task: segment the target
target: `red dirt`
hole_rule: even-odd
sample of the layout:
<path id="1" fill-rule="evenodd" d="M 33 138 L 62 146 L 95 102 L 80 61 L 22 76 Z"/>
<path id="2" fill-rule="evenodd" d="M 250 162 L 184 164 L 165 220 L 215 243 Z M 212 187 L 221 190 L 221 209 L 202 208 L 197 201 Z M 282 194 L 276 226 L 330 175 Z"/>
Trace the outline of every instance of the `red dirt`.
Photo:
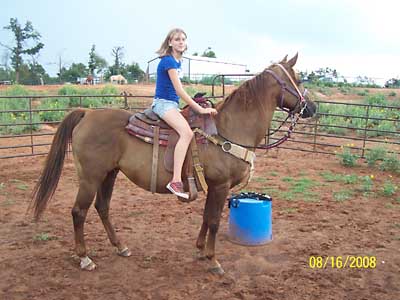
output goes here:
<path id="1" fill-rule="evenodd" d="M 94 208 L 90 209 L 85 227 L 87 247 L 98 268 L 92 272 L 81 271 L 73 250 L 74 246 L 72 221 L 70 212 L 77 189 L 77 178 L 71 158 L 67 160 L 58 188 L 42 220 L 38 223 L 31 222 L 31 217 L 25 214 L 32 188 L 38 177 L 44 157 L 1 160 L 0 189 L 0 264 L 1 268 L 0 299 L 381 299 L 400 299 L 400 248 L 399 193 L 391 197 L 384 197 L 378 190 L 390 176 L 398 182 L 398 177 L 364 167 L 347 169 L 341 166 L 334 157 L 286 150 L 258 152 L 255 177 L 247 189 L 261 192 L 266 188 L 273 188 L 273 240 L 266 245 L 255 247 L 246 247 L 230 243 L 227 238 L 228 208 L 224 209 L 217 245 L 217 257 L 227 273 L 222 277 L 207 273 L 207 264 L 196 259 L 195 242 L 202 219 L 204 196 L 189 204 L 182 204 L 172 195 L 154 195 L 137 187 L 120 174 L 113 195 L 111 214 L 119 235 L 132 251 L 132 257 L 122 258 L 115 254 Z M 374 196 L 356 195 L 351 199 L 341 202 L 335 201 L 333 193 L 347 188 L 338 182 L 327 182 L 319 175 L 324 171 L 345 174 L 374 175 Z M 375 269 L 342 268 L 310 269 L 308 262 L 311 255 L 318 256 L 377 256 L 377 265 Z M 287 178 L 309 178 L 316 184 L 311 190 L 317 194 L 315 202 L 301 194 L 291 201 L 284 199 L 284 192 L 289 190 L 290 183 Z"/>

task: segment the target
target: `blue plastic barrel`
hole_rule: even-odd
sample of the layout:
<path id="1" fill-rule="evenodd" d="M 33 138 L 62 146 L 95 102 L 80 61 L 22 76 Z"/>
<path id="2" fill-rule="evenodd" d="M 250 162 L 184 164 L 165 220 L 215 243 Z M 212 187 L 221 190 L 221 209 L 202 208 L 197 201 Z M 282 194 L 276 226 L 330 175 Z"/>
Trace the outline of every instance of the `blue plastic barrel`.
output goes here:
<path id="1" fill-rule="evenodd" d="M 249 246 L 261 245 L 266 243 L 272 239 L 272 199 L 268 195 L 255 193 L 242 193 L 237 195 L 232 195 L 229 199 L 229 209 L 230 207 L 228 236 L 230 241 L 239 244 Z"/>

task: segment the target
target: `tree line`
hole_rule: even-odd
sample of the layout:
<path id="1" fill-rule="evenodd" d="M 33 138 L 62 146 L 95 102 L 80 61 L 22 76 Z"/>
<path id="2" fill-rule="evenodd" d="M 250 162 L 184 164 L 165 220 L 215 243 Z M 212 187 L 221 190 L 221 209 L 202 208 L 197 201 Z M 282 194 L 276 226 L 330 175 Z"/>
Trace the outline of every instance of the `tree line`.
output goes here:
<path id="1" fill-rule="evenodd" d="M 12 32 L 14 39 L 14 44 L 11 46 L 0 42 L 0 45 L 7 49 L 2 58 L 2 63 L 0 66 L 0 81 L 10 81 L 23 84 L 46 84 L 70 82 L 75 83 L 77 78 L 98 77 L 100 76 L 107 80 L 113 75 L 121 74 L 130 82 L 141 81 L 145 78 L 145 73 L 136 62 L 129 64 L 123 63 L 124 49 L 121 45 L 112 48 L 113 64 L 109 65 L 105 59 L 97 53 L 95 44 L 92 46 L 88 54 L 88 61 L 87 65 L 83 63 L 73 63 L 68 67 L 63 65 L 60 59 L 57 77 L 52 77 L 47 73 L 45 69 L 38 61 L 39 52 L 46 46 L 40 41 L 41 37 L 40 33 L 35 30 L 30 20 L 23 26 L 19 23 L 17 18 L 11 18 L 8 25 L 3 28 Z M 11 65 L 8 64 L 11 60 Z"/>

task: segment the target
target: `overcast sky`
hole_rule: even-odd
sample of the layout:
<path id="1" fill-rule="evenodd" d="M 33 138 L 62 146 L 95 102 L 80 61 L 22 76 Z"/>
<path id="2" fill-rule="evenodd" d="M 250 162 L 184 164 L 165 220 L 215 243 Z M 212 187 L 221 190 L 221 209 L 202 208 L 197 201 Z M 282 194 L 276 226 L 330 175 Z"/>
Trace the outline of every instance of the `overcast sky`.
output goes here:
<path id="1" fill-rule="evenodd" d="M 55 75 L 59 56 L 67 66 L 74 62 L 82 62 L 87 64 L 90 47 L 94 44 L 99 55 L 103 56 L 108 62 L 112 62 L 111 49 L 116 46 L 124 46 L 124 63 L 137 62 L 144 71 L 148 61 L 156 56 L 155 52 L 170 29 L 176 27 L 182 27 L 188 35 L 188 55 L 197 52 L 201 53 L 210 46 L 219 59 L 246 64 L 251 72 L 257 72 L 268 66 L 273 61 L 277 61 L 287 54 L 292 56 L 299 51 L 298 70 L 307 71 L 315 70 L 321 67 L 336 68 L 340 75 L 349 76 L 356 76 L 360 75 L 387 79 L 400 76 L 400 28 L 398 18 L 400 11 L 400 1 L 392 0 L 371 1 L 367 0 L 276 0 L 272 1 L 262 0 L 199 0 L 195 1 L 159 0 L 115 0 L 109 1 L 95 0 L 1 0 L 2 6 L 0 12 L 0 42 L 10 45 L 14 44 L 11 33 L 2 27 L 9 25 L 9 18 L 18 18 L 19 23 L 23 25 L 29 19 L 40 34 L 45 47 L 40 53 L 39 62 L 44 65 L 51 75 Z M 0 47 L 0 58 L 4 56 L 4 48 Z"/>

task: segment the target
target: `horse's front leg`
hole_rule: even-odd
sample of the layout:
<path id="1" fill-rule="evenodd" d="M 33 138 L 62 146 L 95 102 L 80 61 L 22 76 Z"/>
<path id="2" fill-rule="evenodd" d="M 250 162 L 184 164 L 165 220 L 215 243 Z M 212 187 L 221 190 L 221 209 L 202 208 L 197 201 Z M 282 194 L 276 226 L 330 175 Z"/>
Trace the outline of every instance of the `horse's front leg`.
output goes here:
<path id="1" fill-rule="evenodd" d="M 229 192 L 229 185 L 220 185 L 213 187 L 214 186 L 209 187 L 207 198 L 206 206 L 204 214 L 204 219 L 206 220 L 209 233 L 208 234 L 205 250 L 205 255 L 210 261 L 211 265 L 209 270 L 213 273 L 222 275 L 225 272 L 217 260 L 215 254 L 216 238 L 219 227 L 221 215 L 225 202 Z"/>
<path id="2" fill-rule="evenodd" d="M 198 249 L 199 250 L 198 259 L 203 260 L 206 258 L 205 251 L 205 247 L 206 237 L 208 229 L 207 221 L 205 218 L 206 213 L 204 212 L 203 217 L 203 222 L 197 239 L 196 246 Z M 208 196 L 207 197 L 205 208 L 205 212 L 207 207 Z"/>

